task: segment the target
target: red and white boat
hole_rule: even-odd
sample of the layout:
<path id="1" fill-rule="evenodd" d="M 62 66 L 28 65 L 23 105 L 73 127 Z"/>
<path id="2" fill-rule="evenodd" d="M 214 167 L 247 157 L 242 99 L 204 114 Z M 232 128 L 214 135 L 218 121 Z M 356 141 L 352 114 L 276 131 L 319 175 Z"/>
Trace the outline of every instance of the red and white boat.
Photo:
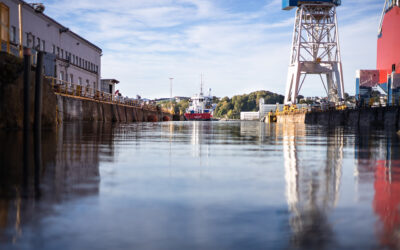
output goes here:
<path id="1" fill-rule="evenodd" d="M 203 93 L 203 87 L 202 89 L 203 83 L 201 79 L 201 83 L 200 94 L 194 96 L 190 99 L 189 106 L 186 111 L 184 115 L 186 120 L 191 120 L 208 121 L 212 119 L 213 112 L 215 107 L 216 106 L 212 104 L 212 99 L 213 99 L 210 94 L 210 92 L 208 96 L 204 96 Z"/>

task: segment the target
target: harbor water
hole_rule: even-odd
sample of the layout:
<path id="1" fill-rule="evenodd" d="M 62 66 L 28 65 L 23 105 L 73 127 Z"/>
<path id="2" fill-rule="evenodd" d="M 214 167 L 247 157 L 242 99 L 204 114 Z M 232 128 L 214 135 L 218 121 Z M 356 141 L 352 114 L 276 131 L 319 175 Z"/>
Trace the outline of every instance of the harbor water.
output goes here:
<path id="1" fill-rule="evenodd" d="M 21 132 L 0 132 L 0 249 L 226 249 L 400 249 L 400 137 L 393 131 L 369 128 L 356 129 L 323 127 L 300 124 L 265 124 L 257 122 L 229 122 L 176 122 L 121 124 L 93 123 L 77 123 L 65 124 L 53 132 L 43 132 L 41 142 L 31 139 L 24 149 L 23 136 Z"/>

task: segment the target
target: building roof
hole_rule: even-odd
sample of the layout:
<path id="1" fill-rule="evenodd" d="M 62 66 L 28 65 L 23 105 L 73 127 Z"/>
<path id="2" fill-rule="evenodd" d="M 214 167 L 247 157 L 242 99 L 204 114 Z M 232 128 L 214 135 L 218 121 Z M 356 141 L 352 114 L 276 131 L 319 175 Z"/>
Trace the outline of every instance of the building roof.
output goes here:
<path id="1" fill-rule="evenodd" d="M 20 3 L 25 6 L 27 6 L 33 10 L 36 14 L 46 18 L 50 21 L 56 24 L 62 28 L 67 29 L 67 31 L 66 32 L 71 34 L 78 38 L 79 39 L 89 44 L 89 45 L 102 52 L 102 49 L 86 39 L 77 34 L 55 20 L 42 12 L 37 12 L 33 6 L 32 6 L 28 3 L 22 0 L 14 0 L 16 1 L 19 3 Z"/>
<path id="2" fill-rule="evenodd" d="M 101 79 L 101 81 L 108 81 L 112 83 L 118 84 L 120 82 L 118 80 L 114 79 Z"/>

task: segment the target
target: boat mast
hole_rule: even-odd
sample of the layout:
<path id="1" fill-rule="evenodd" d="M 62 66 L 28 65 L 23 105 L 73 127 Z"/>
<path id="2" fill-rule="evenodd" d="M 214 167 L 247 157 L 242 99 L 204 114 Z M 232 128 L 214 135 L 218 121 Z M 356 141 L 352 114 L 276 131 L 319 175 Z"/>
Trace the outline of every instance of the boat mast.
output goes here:
<path id="1" fill-rule="evenodd" d="M 200 94 L 202 97 L 203 93 L 203 74 L 201 74 L 201 79 L 200 90 Z"/>

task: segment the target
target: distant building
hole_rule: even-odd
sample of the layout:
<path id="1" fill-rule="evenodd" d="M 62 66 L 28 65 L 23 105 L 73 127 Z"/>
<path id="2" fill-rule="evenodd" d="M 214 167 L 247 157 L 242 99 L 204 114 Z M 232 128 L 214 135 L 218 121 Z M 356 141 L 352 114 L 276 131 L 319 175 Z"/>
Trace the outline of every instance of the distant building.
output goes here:
<path id="1" fill-rule="evenodd" d="M 175 102 L 179 102 L 183 100 L 190 100 L 190 97 L 176 96 L 172 98 Z M 153 101 L 159 102 L 168 101 L 169 101 L 172 99 L 170 98 L 158 98 Z"/>
<path id="2" fill-rule="evenodd" d="M 190 97 L 176 96 L 174 98 L 176 102 L 179 102 L 183 100 L 188 100 L 186 101 L 190 100 Z"/>
<path id="3" fill-rule="evenodd" d="M 260 118 L 260 116 L 259 112 L 241 112 L 240 115 L 240 120 L 245 120 L 249 121 L 250 120 L 259 120 Z"/>
<path id="4" fill-rule="evenodd" d="M 101 82 L 101 89 L 99 89 L 103 92 L 111 94 L 115 94 L 115 85 L 119 83 L 119 81 L 115 79 L 102 79 Z"/>
<path id="5" fill-rule="evenodd" d="M 56 77 L 60 80 L 100 90 L 101 60 L 102 50 L 97 46 L 73 32 L 47 15 L 43 14 L 44 9 L 42 5 L 29 4 L 21 0 L 2 0 L 2 19 L 1 21 L 2 31 L 8 29 L 9 36 L 10 52 L 17 55 L 20 42 L 19 35 L 19 21 L 18 6 L 22 5 L 22 46 L 32 48 L 33 52 L 38 51 L 48 52 L 45 58 L 45 75 Z M 2 41 L 2 51 L 7 48 Z M 1 39 L 4 40 L 3 34 Z M 4 14 L 3 12 L 9 12 Z"/>

